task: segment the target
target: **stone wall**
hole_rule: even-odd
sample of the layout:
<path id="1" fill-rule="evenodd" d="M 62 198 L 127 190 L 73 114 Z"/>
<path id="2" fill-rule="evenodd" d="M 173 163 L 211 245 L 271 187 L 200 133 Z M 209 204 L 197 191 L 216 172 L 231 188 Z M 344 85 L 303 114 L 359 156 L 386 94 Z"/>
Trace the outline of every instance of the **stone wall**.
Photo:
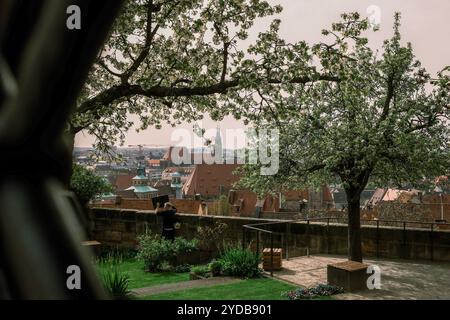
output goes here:
<path id="1" fill-rule="evenodd" d="M 284 255 L 288 254 L 290 257 L 308 254 L 347 254 L 347 226 L 340 224 L 312 223 L 298 222 L 287 224 L 282 220 L 219 216 L 205 216 L 190 214 L 179 214 L 178 219 L 181 225 L 178 235 L 188 238 L 196 237 L 197 226 L 211 226 L 216 222 L 226 223 L 228 227 L 224 235 L 224 241 L 233 242 L 243 241 L 243 225 L 268 222 L 282 222 L 270 227 L 276 233 L 273 238 L 275 247 L 283 247 Z M 363 226 L 362 231 L 364 257 L 376 257 L 427 260 L 450 261 L 450 231 L 441 230 L 432 232 L 425 229 L 405 229 L 393 227 L 385 227 Z M 94 238 L 106 246 L 126 248 L 134 248 L 136 244 L 136 235 L 142 233 L 147 229 L 159 233 L 161 228 L 161 218 L 157 217 L 153 211 L 143 211 L 119 209 L 93 208 L 91 214 L 91 221 Z M 270 236 L 261 232 L 260 239 L 260 248 L 270 246 Z M 251 242 L 255 248 L 256 233 L 247 231 L 245 239 L 246 243 Z"/>
<path id="2" fill-rule="evenodd" d="M 129 198 L 117 197 L 116 201 L 112 202 L 103 202 L 94 203 L 91 207 L 104 208 L 132 209 L 137 210 L 153 210 L 153 204 L 151 199 L 145 199 Z M 201 202 L 200 200 L 178 199 L 170 198 L 169 201 L 176 207 L 178 211 L 183 212 L 197 214 L 200 208 Z"/>
<path id="3" fill-rule="evenodd" d="M 153 205 L 151 199 L 126 198 L 122 197 L 117 197 L 116 201 L 110 202 L 103 202 L 105 203 L 99 202 L 98 202 L 92 205 L 95 207 L 104 208 L 118 208 L 122 209 L 147 210 L 151 210 L 153 209 Z"/>

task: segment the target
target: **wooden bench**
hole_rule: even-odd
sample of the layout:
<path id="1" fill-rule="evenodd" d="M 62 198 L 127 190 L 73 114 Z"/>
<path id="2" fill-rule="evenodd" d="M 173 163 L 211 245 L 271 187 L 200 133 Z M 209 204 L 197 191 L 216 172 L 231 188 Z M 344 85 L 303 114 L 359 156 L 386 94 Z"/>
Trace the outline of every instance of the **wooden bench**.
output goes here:
<path id="1" fill-rule="evenodd" d="M 328 284 L 341 287 L 348 292 L 362 291 L 367 289 L 367 279 L 370 275 L 367 272 L 368 265 L 363 263 L 352 261 L 339 262 L 341 263 L 331 264 L 327 265 L 327 278 Z"/>

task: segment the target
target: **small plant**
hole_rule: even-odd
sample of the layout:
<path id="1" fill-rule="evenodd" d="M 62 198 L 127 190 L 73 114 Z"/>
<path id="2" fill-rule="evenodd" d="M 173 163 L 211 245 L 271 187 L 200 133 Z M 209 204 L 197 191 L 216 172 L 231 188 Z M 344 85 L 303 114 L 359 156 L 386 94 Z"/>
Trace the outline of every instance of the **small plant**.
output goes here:
<path id="1" fill-rule="evenodd" d="M 191 268 L 191 272 L 197 275 L 202 276 L 206 276 L 210 271 L 209 267 L 206 265 L 197 265 L 199 266 L 194 266 Z"/>
<path id="2" fill-rule="evenodd" d="M 108 292 L 111 297 L 116 300 L 125 300 L 130 298 L 131 294 L 128 288 L 129 284 L 129 279 L 128 275 L 121 273 L 117 268 L 113 266 L 113 267 L 103 272 L 102 276 L 103 284 L 105 288 Z"/>
<path id="3" fill-rule="evenodd" d="M 331 285 L 325 284 L 319 284 L 318 286 L 304 289 L 303 288 L 299 288 L 285 293 L 289 300 L 299 300 L 312 299 L 317 298 L 323 296 L 329 296 L 345 292 L 343 288 Z"/>
<path id="4" fill-rule="evenodd" d="M 217 260 L 210 261 L 209 268 L 213 276 L 219 276 L 222 272 L 222 266 L 221 262 Z"/>
<path id="5" fill-rule="evenodd" d="M 123 254 L 121 251 L 114 249 L 102 252 L 98 260 L 101 264 L 110 265 L 116 265 L 122 263 L 125 259 Z"/>
<path id="6" fill-rule="evenodd" d="M 243 249 L 239 247 L 227 247 L 218 260 L 221 266 L 221 269 L 224 275 L 232 276 L 236 276 L 244 278 L 252 278 L 260 276 L 261 270 L 259 267 L 259 263 L 260 259 L 258 254 L 251 251 L 249 248 Z"/>

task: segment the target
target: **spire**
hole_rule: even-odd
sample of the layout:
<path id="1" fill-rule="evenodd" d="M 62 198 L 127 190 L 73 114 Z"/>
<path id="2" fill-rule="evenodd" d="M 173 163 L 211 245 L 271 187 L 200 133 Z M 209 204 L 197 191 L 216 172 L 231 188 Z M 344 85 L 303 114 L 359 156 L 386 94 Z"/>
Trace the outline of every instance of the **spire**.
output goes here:
<path id="1" fill-rule="evenodd" d="M 216 137 L 215 138 L 214 151 L 216 163 L 223 163 L 223 153 L 222 140 L 221 136 L 220 127 L 217 125 Z"/>
<path id="2" fill-rule="evenodd" d="M 222 140 L 221 135 L 220 128 L 217 124 L 216 135 L 215 140 L 215 144 L 218 145 L 218 144 L 222 145 Z"/>

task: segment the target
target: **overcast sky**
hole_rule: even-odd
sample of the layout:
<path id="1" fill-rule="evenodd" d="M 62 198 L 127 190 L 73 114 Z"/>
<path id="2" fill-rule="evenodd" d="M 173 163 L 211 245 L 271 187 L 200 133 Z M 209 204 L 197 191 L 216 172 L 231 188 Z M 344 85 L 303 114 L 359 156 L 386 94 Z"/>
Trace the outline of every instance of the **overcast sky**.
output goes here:
<path id="1" fill-rule="evenodd" d="M 274 4 L 281 4 L 284 9 L 282 13 L 276 17 L 281 19 L 282 23 L 279 35 L 290 42 L 304 40 L 310 43 L 315 43 L 322 40 L 321 30 L 330 26 L 332 22 L 338 21 L 341 13 L 345 12 L 358 11 L 364 16 L 371 16 L 380 22 L 380 31 L 368 33 L 369 42 L 372 48 L 381 48 L 383 40 L 391 36 L 394 11 L 399 11 L 402 15 L 401 33 L 404 40 L 412 43 L 415 54 L 427 70 L 433 74 L 450 64 L 450 0 L 304 0 L 267 0 Z M 130 130 L 126 137 L 125 145 L 132 144 L 145 144 L 168 145 L 174 144 L 171 140 L 172 127 L 165 126 L 159 130 L 152 128 L 136 133 L 135 129 Z M 274 18 L 257 20 L 251 31 L 249 39 L 242 43 L 243 48 L 254 41 L 258 33 L 266 30 L 269 23 Z M 87 147 L 92 145 L 94 139 L 82 131 L 75 137 L 75 146 Z M 230 118 L 218 123 L 222 130 L 229 128 L 243 128 L 242 123 Z M 205 129 L 214 128 L 218 125 L 206 117 L 202 124 Z M 192 124 L 184 124 L 180 127 L 192 130 Z"/>

